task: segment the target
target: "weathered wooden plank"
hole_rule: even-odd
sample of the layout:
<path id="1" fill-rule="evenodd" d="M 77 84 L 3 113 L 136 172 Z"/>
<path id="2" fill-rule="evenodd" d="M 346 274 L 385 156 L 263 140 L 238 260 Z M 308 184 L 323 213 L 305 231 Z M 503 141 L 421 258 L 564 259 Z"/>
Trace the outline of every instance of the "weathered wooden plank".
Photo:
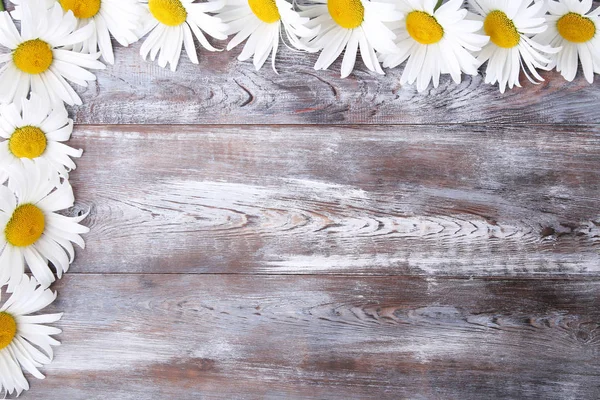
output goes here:
<path id="1" fill-rule="evenodd" d="M 98 73 L 98 81 L 86 89 L 79 89 L 84 105 L 73 110 L 76 123 L 85 124 L 157 123 L 164 124 L 331 124 L 411 123 L 416 124 L 471 122 L 518 123 L 597 123 L 600 119 L 600 79 L 590 86 L 581 75 L 572 83 L 567 82 L 556 72 L 542 73 L 547 81 L 538 86 L 531 84 L 522 76 L 524 87 L 501 95 L 495 87 L 484 83 L 482 77 L 466 77 L 458 87 L 447 77 L 443 78 L 440 87 L 419 95 L 413 87 L 399 85 L 401 69 L 391 69 L 385 77 L 373 74 L 357 61 L 358 69 L 347 79 L 339 79 L 340 62 L 335 63 L 330 71 L 314 71 L 313 66 L 318 55 L 298 53 L 282 47 L 278 60 L 279 75 L 267 66 L 257 73 L 251 63 L 237 62 L 238 51 L 212 53 L 201 51 L 200 65 L 192 65 L 184 55 L 176 73 L 140 59 L 139 43 L 127 48 L 116 47 L 116 65 Z"/>
<path id="2" fill-rule="evenodd" d="M 54 363 L 44 368 L 46 381 L 32 381 L 32 389 L 23 399 L 151 399 L 161 398 L 194 399 L 200 398 L 247 399 L 303 398 L 446 399 L 590 399 L 598 397 L 600 372 L 600 280 L 577 281 L 557 280 L 493 280 L 421 279 L 397 277 L 249 276 L 223 275 L 90 275 L 68 274 L 56 287 L 60 295 L 52 310 L 66 312 L 59 326 L 64 330 Z"/>
<path id="3" fill-rule="evenodd" d="M 479 276 L 599 274 L 600 263 L 600 126 L 553 127 L 448 126 L 310 127 L 156 126 L 78 127 L 72 144 L 86 150 L 71 178 L 79 204 L 75 212 L 91 208 L 87 250 L 79 252 L 73 270 L 81 272 L 164 272 L 207 273 L 362 274 Z"/>

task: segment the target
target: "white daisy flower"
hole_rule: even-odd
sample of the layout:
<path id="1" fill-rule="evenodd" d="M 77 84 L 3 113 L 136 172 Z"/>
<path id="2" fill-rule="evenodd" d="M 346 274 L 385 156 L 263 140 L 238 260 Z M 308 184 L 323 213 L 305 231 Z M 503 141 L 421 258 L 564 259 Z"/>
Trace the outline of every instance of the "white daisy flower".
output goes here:
<path id="1" fill-rule="evenodd" d="M 73 191 L 68 181 L 59 179 L 58 175 L 49 168 L 44 166 L 44 161 L 39 159 L 36 163 L 24 158 L 22 167 L 13 166 L 9 174 L 8 187 L 0 185 L 0 228 L 5 235 L 0 235 L 0 246 L 3 250 L 0 255 L 0 286 L 8 283 L 8 290 L 12 291 L 19 283 L 24 272 L 24 262 L 43 287 L 47 287 L 56 279 L 48 265 L 48 261 L 52 262 L 59 278 L 67 271 L 74 257 L 73 242 L 84 248 L 85 244 L 80 234 L 89 232 L 88 228 L 79 224 L 88 214 L 76 217 L 68 217 L 55 213 L 73 206 L 74 202 Z"/>
<path id="2" fill-rule="evenodd" d="M 419 92 L 425 90 L 432 79 L 434 87 L 438 86 L 441 73 L 449 73 L 456 84 L 460 83 L 463 72 L 470 75 L 477 75 L 479 64 L 477 60 L 470 52 L 479 51 L 488 42 L 489 37 L 474 33 L 481 29 L 483 25 L 480 21 L 468 20 L 469 12 L 462 8 L 463 0 L 452 0 L 442 5 L 435 11 L 435 0 L 399 0 L 398 7 L 405 15 L 405 23 L 400 23 L 394 32 L 397 36 L 396 43 L 401 51 L 397 53 L 382 54 L 380 57 L 385 67 L 396 67 L 408 59 L 401 78 L 400 84 L 417 82 L 417 88 Z"/>
<path id="3" fill-rule="evenodd" d="M 126 47 L 139 39 L 137 33 L 140 29 L 139 22 L 143 14 L 143 9 L 137 0 L 45 0 L 48 9 L 52 8 L 57 1 L 65 12 L 71 11 L 77 20 L 77 29 L 89 25 L 93 25 L 93 34 L 86 40 L 71 47 L 74 51 L 94 54 L 99 50 L 103 58 L 107 63 L 114 64 L 114 54 L 110 36 L 114 37 L 119 44 Z M 16 19 L 20 19 L 20 9 L 18 5 L 12 14 Z M 17 5 L 26 0 L 10 0 Z"/>
<path id="4" fill-rule="evenodd" d="M 81 157 L 82 149 L 75 149 L 62 143 L 70 139 L 73 128 L 73 121 L 68 118 L 68 114 L 62 103 L 52 107 L 50 103 L 33 92 L 30 100 L 23 99 L 20 108 L 15 104 L 4 105 L 0 107 L 0 137 L 6 139 L 0 143 L 0 169 L 8 170 L 13 163 L 22 166 L 22 159 L 28 159 L 36 161 L 40 159 L 47 161 L 49 167 L 67 180 L 68 172 L 76 167 L 70 157 Z"/>
<path id="5" fill-rule="evenodd" d="M 226 6 L 218 16 L 224 23 L 228 23 L 229 27 L 226 34 L 236 34 L 227 46 L 227 50 L 231 50 L 248 38 L 241 54 L 237 58 L 241 61 L 245 61 L 254 55 L 253 63 L 257 71 L 260 69 L 268 57 L 272 52 L 272 67 L 275 71 L 275 58 L 279 43 L 282 28 L 291 44 L 299 49 L 312 51 L 301 42 L 300 38 L 312 38 L 317 34 L 318 28 L 309 29 L 305 27 L 310 18 L 302 17 L 293 10 L 293 5 L 284 0 L 227 0 Z"/>
<path id="6" fill-rule="evenodd" d="M 169 62 L 171 71 L 176 71 L 183 44 L 190 60 L 195 64 L 199 63 L 192 32 L 204 48 L 210 51 L 219 51 L 208 42 L 203 31 L 217 39 L 226 39 L 227 25 L 222 23 L 220 19 L 206 13 L 215 12 L 221 9 L 225 3 L 221 0 L 198 3 L 193 0 L 140 0 L 149 10 L 143 18 L 142 23 L 144 27 L 142 36 L 150 32 L 140 49 L 140 53 L 145 61 L 149 53 L 153 62 L 158 54 L 158 65 L 164 68 Z"/>
<path id="7" fill-rule="evenodd" d="M 127 47 L 139 39 L 138 34 L 140 27 L 139 23 L 144 14 L 144 10 L 137 0 L 60 0 L 60 4 L 65 11 L 72 11 L 78 21 L 78 27 L 80 28 L 90 24 L 94 26 L 94 32 L 88 40 L 74 46 L 73 50 L 88 53 L 95 53 L 99 50 L 103 58 L 107 63 L 114 64 L 114 56 L 111 35 L 122 46 Z"/>
<path id="8" fill-rule="evenodd" d="M 306 26 L 311 29 L 320 26 L 319 34 L 307 43 L 310 48 L 323 49 L 315 65 L 315 70 L 326 70 L 337 58 L 345 48 L 341 71 L 341 78 L 347 77 L 353 71 L 359 47 L 362 59 L 367 68 L 380 74 L 384 74 L 375 54 L 375 50 L 382 53 L 393 53 L 398 51 L 394 41 L 397 36 L 383 23 L 398 21 L 403 18 L 402 13 L 398 11 L 394 5 L 366 0 L 314 0 L 315 5 L 304 7 L 303 16 L 313 18 Z"/>
<path id="9" fill-rule="evenodd" d="M 520 87 L 519 74 L 522 69 L 529 80 L 534 84 L 544 80 L 535 69 L 549 70 L 546 65 L 551 61 L 540 52 L 551 54 L 557 53 L 561 49 L 543 45 L 530 37 L 545 31 L 547 27 L 544 18 L 545 10 L 543 1 L 537 1 L 532 4 L 532 0 L 469 0 L 469 2 L 483 19 L 483 31 L 490 37 L 490 41 L 477 56 L 481 64 L 487 62 L 485 73 L 485 82 L 492 84 L 499 83 L 500 92 L 504 93 L 506 86 L 512 89 L 514 85 Z"/>
<path id="10" fill-rule="evenodd" d="M 104 65 L 97 60 L 99 54 L 83 54 L 62 48 L 86 40 L 93 32 L 92 24 L 76 30 L 77 22 L 72 13 L 65 14 L 57 2 L 51 10 L 46 10 L 41 0 L 25 0 L 22 4 L 21 34 L 20 35 L 7 12 L 0 12 L 0 44 L 12 51 L 0 55 L 0 64 L 5 64 L 0 70 L 0 102 L 5 104 L 14 102 L 26 97 L 31 89 L 45 100 L 54 103 L 63 101 L 71 105 L 82 103 L 80 98 L 65 79 L 85 87 L 88 81 L 95 81 L 95 76 L 84 68 L 103 69 Z"/>
<path id="11" fill-rule="evenodd" d="M 551 63 L 547 66 L 551 69 L 555 67 L 567 81 L 571 81 L 575 78 L 578 67 L 578 59 L 581 64 L 586 79 L 589 83 L 593 83 L 595 73 L 600 73 L 600 6 L 591 12 L 592 0 L 561 0 L 557 1 L 549 1 L 549 13 L 546 17 L 548 29 L 534 38 L 540 43 L 563 48 L 559 53 L 551 56 Z"/>
<path id="12" fill-rule="evenodd" d="M 44 324 L 53 323 L 61 319 L 63 313 L 28 315 L 36 313 L 51 304 L 56 298 L 56 292 L 40 287 L 34 277 L 23 276 L 13 293 L 0 308 L 0 393 L 20 395 L 23 391 L 29 389 L 29 385 L 23 373 L 23 369 L 38 379 L 44 379 L 38 368 L 50 363 L 53 358 L 53 347 L 61 344 L 51 336 L 62 333 L 60 329 Z"/>

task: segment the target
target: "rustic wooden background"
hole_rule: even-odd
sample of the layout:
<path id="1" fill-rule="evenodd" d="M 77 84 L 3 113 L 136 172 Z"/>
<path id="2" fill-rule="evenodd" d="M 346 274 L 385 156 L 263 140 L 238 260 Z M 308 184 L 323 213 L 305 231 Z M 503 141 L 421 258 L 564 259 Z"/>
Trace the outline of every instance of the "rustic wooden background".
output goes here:
<path id="1" fill-rule="evenodd" d="M 117 64 L 98 74 L 98 82 L 80 91 L 85 105 L 71 110 L 78 125 L 71 144 L 86 150 L 71 178 L 78 199 L 74 214 L 89 209 L 87 244 L 65 278 L 53 286 L 60 294 L 51 311 L 65 311 L 55 362 L 44 368 L 46 381 L 31 380 L 32 389 L 22 399 L 337 399 L 598 399 L 600 388 L 600 78 L 591 86 L 581 78 L 569 84 L 556 73 L 545 73 L 546 82 L 501 94 L 477 76 L 455 85 L 445 78 L 439 88 L 423 94 L 399 85 L 400 69 L 379 78 L 361 67 L 345 81 L 338 78 L 340 62 L 327 72 L 314 72 L 315 57 L 281 49 L 278 75 L 266 67 L 258 74 L 249 63 L 236 62 L 237 52 L 202 54 L 201 64 L 195 67 L 184 57 L 176 74 L 140 60 L 138 45 L 116 51 Z"/>

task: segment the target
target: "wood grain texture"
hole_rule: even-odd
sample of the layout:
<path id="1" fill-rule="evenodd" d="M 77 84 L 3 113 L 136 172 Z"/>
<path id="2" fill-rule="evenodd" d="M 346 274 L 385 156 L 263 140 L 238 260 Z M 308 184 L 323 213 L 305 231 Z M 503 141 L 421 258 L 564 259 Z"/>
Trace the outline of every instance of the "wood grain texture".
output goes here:
<path id="1" fill-rule="evenodd" d="M 361 63 L 349 79 L 339 79 L 339 61 L 328 71 L 313 71 L 316 56 L 279 49 L 279 74 L 235 60 L 239 51 L 201 54 L 199 67 L 191 64 L 184 55 L 176 74 L 139 58 L 140 42 L 129 48 L 116 47 L 116 60 L 87 89 L 77 88 L 85 105 L 69 109 L 77 125 L 71 145 L 86 150 L 71 178 L 78 202 L 69 214 L 90 211 L 86 250 L 79 250 L 70 272 L 53 285 L 60 297 L 46 312 L 64 312 L 55 362 L 43 368 L 47 380 L 29 379 L 32 389 L 19 398 L 52 400 L 241 399 L 522 399 L 575 400 L 600 398 L 600 80 L 589 86 L 581 76 L 569 84 L 555 72 L 543 73 L 545 81 L 501 94 L 480 77 L 465 77 L 460 86 L 443 77 L 440 87 L 419 95 L 413 87 L 399 85 L 401 69 L 390 70 L 385 77 L 369 73 Z"/>
<path id="2" fill-rule="evenodd" d="M 600 119 L 600 79 L 590 86 L 581 75 L 572 83 L 567 82 L 556 72 L 542 73 L 547 80 L 539 85 L 530 84 L 525 77 L 520 77 L 524 87 L 500 94 L 497 87 L 485 84 L 482 77 L 465 77 L 461 85 L 455 85 L 448 76 L 443 77 L 439 88 L 418 95 L 414 87 L 399 85 L 402 69 L 391 69 L 383 77 L 368 71 L 359 60 L 356 72 L 346 79 L 339 79 L 340 61 L 336 62 L 329 71 L 314 71 L 313 67 L 318 55 L 293 52 L 282 45 L 278 58 L 278 75 L 267 66 L 257 73 L 251 63 L 237 62 L 238 51 L 212 53 L 200 50 L 200 65 L 193 65 L 183 54 L 178 70 L 174 73 L 151 62 L 144 62 L 139 55 L 140 42 L 128 48 L 116 47 L 116 64 L 97 74 L 98 80 L 87 88 L 78 88 L 84 105 L 73 109 L 74 119 L 80 124 L 367 124 L 491 123 L 597 123 Z M 226 46 L 224 41 L 217 46 Z"/>
<path id="3" fill-rule="evenodd" d="M 90 275 L 68 274 L 56 287 L 60 295 L 53 309 L 66 312 L 61 322 L 63 345 L 57 349 L 55 362 L 44 369 L 48 379 L 32 382 L 32 389 L 22 399 L 96 399 L 131 400 L 164 398 L 187 399 L 277 399 L 281 398 L 374 399 L 589 399 L 598 398 L 600 373 L 600 281 L 532 280 L 488 280 L 428 279 L 397 277 L 366 277 L 191 275 Z"/>
<path id="4" fill-rule="evenodd" d="M 554 127 L 447 126 L 310 127 L 148 126 L 79 127 L 71 144 L 86 149 L 71 180 L 77 194 L 78 206 L 73 213 L 91 209 L 87 250 L 79 252 L 72 271 L 82 272 L 209 273 L 360 274 L 476 276 L 488 275 L 501 276 L 599 275 L 600 262 L 600 126 Z"/>

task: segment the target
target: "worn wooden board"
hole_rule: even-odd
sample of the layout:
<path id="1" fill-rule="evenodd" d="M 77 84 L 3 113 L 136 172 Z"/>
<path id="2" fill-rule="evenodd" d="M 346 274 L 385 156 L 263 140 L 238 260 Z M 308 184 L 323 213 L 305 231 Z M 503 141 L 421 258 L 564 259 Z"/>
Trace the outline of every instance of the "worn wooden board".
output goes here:
<path id="1" fill-rule="evenodd" d="M 447 125 L 438 127 L 426 126 L 329 127 L 143 126 L 79 127 L 71 144 L 86 149 L 72 178 L 78 201 L 77 213 L 91 208 L 87 250 L 80 252 L 72 269 L 77 272 L 228 273 L 443 275 L 460 276 L 599 275 L 600 266 L 600 127 L 596 126 L 551 126 L 517 127 Z"/>
<path id="2" fill-rule="evenodd" d="M 467 77 L 457 86 L 447 77 L 443 77 L 439 88 L 419 95 L 414 87 L 399 85 L 402 68 L 390 69 L 385 77 L 368 71 L 359 61 L 355 72 L 347 79 L 339 79 L 340 62 L 336 62 L 329 71 L 313 71 L 317 55 L 294 52 L 282 46 L 278 58 L 278 75 L 267 66 L 257 73 L 251 63 L 242 63 L 235 59 L 240 50 L 212 53 L 200 50 L 200 65 L 194 65 L 184 56 L 176 73 L 140 59 L 138 43 L 128 48 L 116 47 L 116 64 L 98 73 L 98 81 L 85 88 L 78 89 L 82 96 L 83 106 L 73 109 L 76 122 L 87 124 L 302 124 L 406 124 L 483 122 L 506 123 L 597 123 L 600 119 L 600 79 L 590 86 L 581 76 L 571 83 L 567 82 L 556 72 L 542 73 L 547 80 L 540 85 L 533 85 L 521 76 L 523 87 L 501 95 L 496 87 L 485 84 L 482 77 Z M 215 44 L 224 47 L 226 42 Z"/>
<path id="3" fill-rule="evenodd" d="M 440 87 L 419 95 L 413 87 L 399 85 L 401 68 L 379 77 L 361 66 L 346 80 L 339 79 L 339 61 L 328 71 L 313 71 L 316 56 L 280 49 L 279 74 L 236 61 L 237 52 L 202 53 L 199 67 L 183 58 L 176 74 L 139 59 L 139 44 L 116 50 L 116 65 L 98 73 L 98 82 L 79 90 L 85 105 L 69 109 L 78 126 L 70 145 L 86 149 L 71 177 L 78 202 L 71 215 L 89 210 L 87 248 L 79 252 L 69 274 L 53 286 L 61 295 L 48 311 L 65 312 L 55 362 L 44 368 L 47 380 L 29 379 L 33 388 L 20 398 L 53 400 L 236 399 L 600 399 L 600 307 L 600 82 L 589 85 L 580 77 L 568 84 L 555 72 L 542 73 L 546 81 L 502 94 L 478 77 L 468 77 L 458 86 L 443 78 Z"/>
<path id="4" fill-rule="evenodd" d="M 378 399 L 416 398 L 421 399 L 595 399 L 599 392 L 600 366 L 599 356 L 600 280 L 464 280 L 439 278 L 373 277 L 187 275 L 92 275 L 68 274 L 56 287 L 60 295 L 52 309 L 66 312 L 60 324 L 64 345 L 57 349 L 55 362 L 45 368 L 46 381 L 32 381 L 32 389 L 23 399 L 147 399 L 172 398 L 273 399 L 277 398 Z"/>

